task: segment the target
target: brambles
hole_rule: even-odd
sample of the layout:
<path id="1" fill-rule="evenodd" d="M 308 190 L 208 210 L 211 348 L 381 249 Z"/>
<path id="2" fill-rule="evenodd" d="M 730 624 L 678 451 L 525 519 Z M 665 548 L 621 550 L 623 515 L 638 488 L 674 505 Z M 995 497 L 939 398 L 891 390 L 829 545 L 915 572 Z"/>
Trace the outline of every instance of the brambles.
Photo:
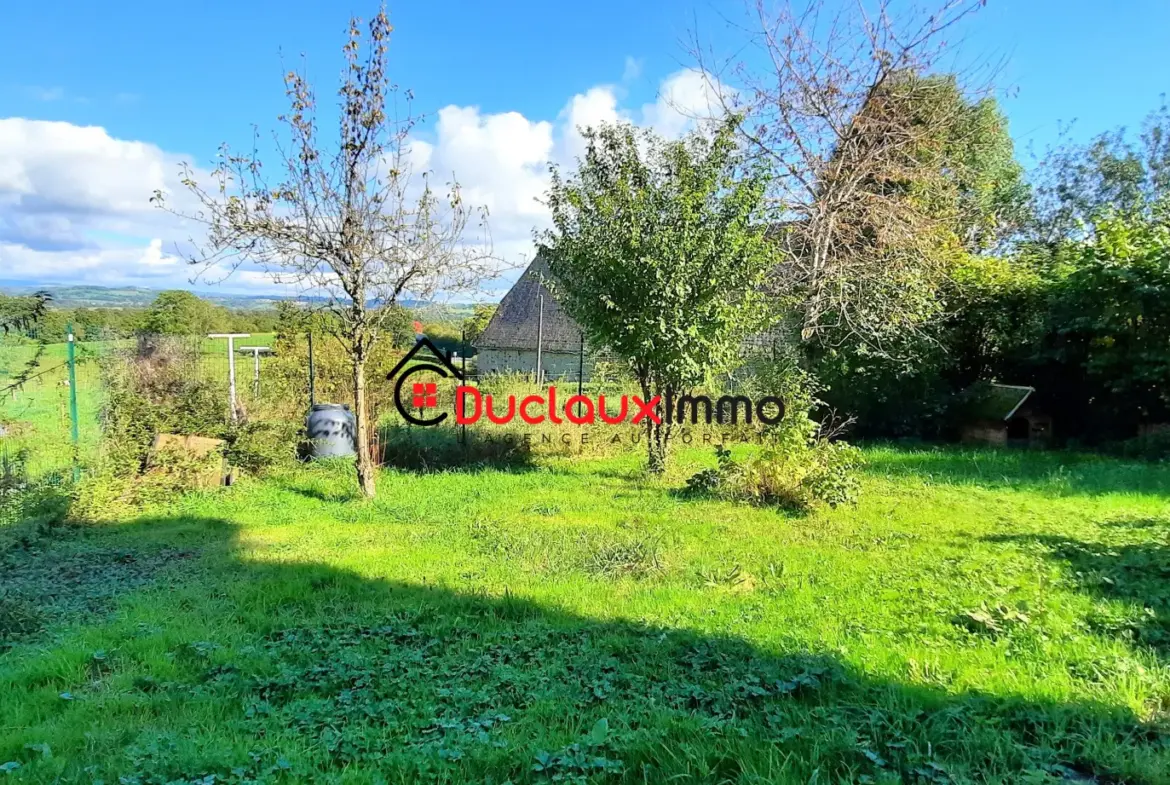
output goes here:
<path id="1" fill-rule="evenodd" d="M 822 503 L 832 507 L 857 502 L 860 486 L 857 471 L 861 464 L 861 454 L 855 447 L 831 437 L 848 425 L 833 422 L 817 423 L 809 414 L 822 403 L 816 398 L 821 389 L 809 375 L 781 356 L 769 362 L 752 362 L 753 375 L 744 383 L 747 388 L 769 390 L 785 401 L 785 414 L 778 425 L 763 430 L 759 447 L 736 459 L 725 445 L 716 446 L 717 467 L 699 472 L 688 480 L 687 489 L 691 494 L 702 494 L 766 505 L 775 505 L 805 512 Z"/>
<path id="2" fill-rule="evenodd" d="M 701 471 L 688 480 L 687 490 L 694 494 L 705 494 L 764 505 L 774 505 L 805 512 L 822 503 L 832 507 L 857 502 L 860 486 L 856 471 L 861 462 L 860 452 L 850 445 L 814 439 L 805 444 L 771 444 L 740 460 L 733 458 L 729 449 L 721 446 L 716 448 L 718 468 Z"/>

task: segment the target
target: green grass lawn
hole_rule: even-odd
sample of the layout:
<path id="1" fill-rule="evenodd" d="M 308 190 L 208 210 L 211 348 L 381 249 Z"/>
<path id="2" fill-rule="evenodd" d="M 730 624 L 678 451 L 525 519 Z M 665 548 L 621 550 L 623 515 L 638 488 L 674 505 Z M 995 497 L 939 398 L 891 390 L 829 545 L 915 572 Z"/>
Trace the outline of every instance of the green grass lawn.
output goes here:
<path id="1" fill-rule="evenodd" d="M 465 473 L 384 472 L 376 501 L 355 500 L 346 467 L 313 467 L 180 502 L 127 522 L 33 531 L 0 558 L 0 745 L 0 763 L 13 781 L 110 783 L 417 782 L 1168 783 L 1170 775 L 1170 468 L 1051 453 L 870 450 L 860 506 L 801 517 L 679 495 L 678 488 L 708 455 L 682 452 L 673 475 L 661 482 L 643 478 L 640 455 L 584 460 L 548 459 L 535 466 Z"/>

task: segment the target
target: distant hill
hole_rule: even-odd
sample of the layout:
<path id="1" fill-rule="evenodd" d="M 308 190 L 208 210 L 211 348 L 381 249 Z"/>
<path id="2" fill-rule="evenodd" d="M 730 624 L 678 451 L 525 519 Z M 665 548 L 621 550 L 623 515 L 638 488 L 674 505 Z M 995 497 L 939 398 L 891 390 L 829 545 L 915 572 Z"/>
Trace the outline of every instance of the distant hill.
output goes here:
<path id="1" fill-rule="evenodd" d="M 32 285 L 21 282 L 0 281 L 0 293 L 16 295 L 27 294 L 37 291 L 48 291 L 52 297 L 52 306 L 59 308 L 97 307 L 108 308 L 130 308 L 148 306 L 162 290 L 139 287 L 111 287 L 80 285 Z M 221 306 L 234 309 L 262 309 L 275 308 L 276 303 L 290 298 L 273 295 L 252 295 L 228 293 L 205 290 L 191 290 L 199 297 Z M 438 304 L 412 300 L 403 300 L 402 305 L 427 312 L 427 318 L 457 318 L 471 314 L 473 306 L 460 303 Z"/>
<path id="2" fill-rule="evenodd" d="M 64 308 L 89 307 L 140 307 L 150 304 L 161 290 L 137 287 L 111 287 L 80 285 L 46 285 L 42 286 L 0 281 L 0 292 L 8 294 L 26 294 L 36 291 L 48 291 L 52 296 L 52 306 Z M 282 298 L 270 295 L 249 295 L 195 290 L 195 294 L 204 299 L 219 305 L 232 308 L 269 308 Z"/>

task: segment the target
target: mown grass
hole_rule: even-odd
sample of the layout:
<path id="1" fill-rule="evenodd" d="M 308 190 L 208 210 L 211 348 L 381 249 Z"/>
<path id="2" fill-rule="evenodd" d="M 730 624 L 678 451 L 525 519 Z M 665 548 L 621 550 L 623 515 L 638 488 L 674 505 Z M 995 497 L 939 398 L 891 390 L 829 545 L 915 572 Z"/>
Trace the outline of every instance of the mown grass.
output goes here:
<path id="1" fill-rule="evenodd" d="M 686 476 L 710 460 L 702 451 L 683 451 L 669 478 L 647 480 L 638 455 L 586 459 L 544 458 L 526 466 L 443 473 L 385 471 L 376 501 L 356 500 L 348 467 L 312 467 L 183 501 L 127 522 L 43 530 L 0 557 L 0 625 L 9 649 L 0 656 L 0 763 L 15 781 L 118 782 L 865 782 L 1170 782 L 1170 468 L 1063 454 L 871 448 L 860 506 L 799 516 L 679 495 Z"/>

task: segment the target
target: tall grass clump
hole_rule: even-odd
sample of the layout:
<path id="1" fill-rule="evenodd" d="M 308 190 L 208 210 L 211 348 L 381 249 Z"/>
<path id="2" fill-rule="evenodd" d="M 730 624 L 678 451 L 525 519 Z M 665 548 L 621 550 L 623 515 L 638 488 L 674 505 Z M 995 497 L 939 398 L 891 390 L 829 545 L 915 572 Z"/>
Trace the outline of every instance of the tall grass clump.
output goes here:
<path id="1" fill-rule="evenodd" d="M 820 389 L 814 378 L 794 364 L 782 361 L 754 365 L 754 374 L 742 382 L 746 393 L 775 395 L 785 402 L 785 413 L 778 425 L 760 428 L 758 448 L 737 459 L 725 445 L 715 447 L 717 467 L 699 472 L 688 480 L 687 491 L 763 505 L 772 505 L 803 512 L 822 504 L 830 506 L 856 502 L 860 486 L 857 470 L 861 463 L 861 454 L 855 447 L 834 438 L 833 429 L 813 418 L 812 414 L 820 405 L 817 395 Z"/>

